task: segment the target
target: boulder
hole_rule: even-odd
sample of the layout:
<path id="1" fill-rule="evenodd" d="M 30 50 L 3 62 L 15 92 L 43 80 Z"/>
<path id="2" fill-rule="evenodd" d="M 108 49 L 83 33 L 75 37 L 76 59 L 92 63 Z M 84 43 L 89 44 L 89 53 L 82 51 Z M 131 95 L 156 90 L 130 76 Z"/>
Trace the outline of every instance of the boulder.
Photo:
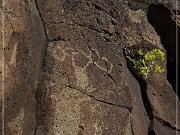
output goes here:
<path id="1" fill-rule="evenodd" d="M 36 101 L 34 94 L 35 90 L 36 92 L 37 85 L 39 81 L 40 73 L 44 57 L 45 50 L 47 43 L 47 41 L 42 22 L 37 9 L 34 2 L 30 1 L 13 1 L 8 0 L 4 1 L 4 7 L 0 7 L 1 13 L 1 28 L 2 30 L 1 35 L 2 39 L 1 54 L 1 58 L 0 62 L 2 66 L 1 71 L 2 81 L 4 82 L 1 86 L 2 91 L 1 92 L 1 113 L 0 117 L 1 121 L 1 126 L 0 133 L 9 135 L 33 134 L 35 130 L 36 126 L 36 117 L 35 113 Z"/>
<path id="2" fill-rule="evenodd" d="M 62 132 L 66 132 L 68 135 L 75 131 L 75 134 L 92 134 L 135 134 L 139 135 L 148 133 L 149 120 L 142 101 L 140 87 L 137 81 L 128 70 L 125 58 L 122 49 L 125 48 L 122 24 L 125 23 L 125 19 L 129 12 L 120 1 L 80 1 L 54 1 L 55 4 L 49 1 L 38 1 L 39 8 L 46 28 L 49 42 L 47 51 L 45 68 L 42 74 L 42 79 L 37 96 L 39 102 L 38 115 L 42 110 L 46 110 L 39 116 L 39 127 L 46 129 L 48 133 L 63 134 Z M 124 124 L 111 124 L 107 119 L 108 126 L 99 118 L 108 116 L 112 118 L 111 113 L 117 121 L 121 120 Z M 101 112 L 99 115 L 95 116 L 93 110 L 95 105 L 100 103 L 99 108 L 103 111 L 110 105 L 113 107 L 109 113 L 109 114 Z M 65 100 L 73 100 L 76 96 L 76 109 L 71 110 L 71 103 L 61 103 Z M 98 133 L 97 132 L 95 126 L 98 121 L 102 122 Z M 59 107 L 70 111 L 66 113 L 57 111 Z M 62 125 L 63 120 L 65 125 L 60 129 L 54 127 Z M 68 94 L 71 90 L 74 94 Z M 83 110 L 89 110 L 89 114 Z M 69 118 L 69 117 L 73 118 L 73 123 Z M 118 118 L 121 113 L 122 118 Z M 70 127 L 74 127 L 73 132 Z M 119 114 L 117 113 L 116 109 L 118 109 Z M 56 123 L 52 122 L 56 119 Z M 44 108 L 45 105 L 49 106 Z M 51 109 L 45 109 L 49 107 Z M 55 115 L 59 113 L 61 115 Z M 98 116 L 99 119 L 95 118 Z M 89 118 L 92 119 L 90 122 Z"/>
<path id="3" fill-rule="evenodd" d="M 179 106 L 179 102 L 175 93 L 172 87 L 166 78 L 167 73 L 166 66 L 166 51 L 162 44 L 159 36 L 148 21 L 148 19 L 144 13 L 131 10 L 125 2 L 117 0 L 51 0 L 38 0 L 12 1 L 8 0 L 0 10 L 3 17 L 0 17 L 3 23 L 0 26 L 3 30 L 1 37 L 3 42 L 2 46 L 0 64 L 3 65 L 0 72 L 2 76 L 1 91 L 1 99 L 2 107 L 0 119 L 2 119 L 0 132 L 9 135 L 94 135 L 140 135 L 155 134 L 159 135 L 165 133 L 173 135 L 179 128 L 176 119 L 176 105 Z M 160 64 L 158 68 L 148 61 L 152 56 L 148 54 L 156 55 L 152 58 L 156 64 Z M 144 68 L 143 63 L 151 70 L 147 72 L 139 70 Z M 138 63 L 136 67 L 131 65 Z"/>

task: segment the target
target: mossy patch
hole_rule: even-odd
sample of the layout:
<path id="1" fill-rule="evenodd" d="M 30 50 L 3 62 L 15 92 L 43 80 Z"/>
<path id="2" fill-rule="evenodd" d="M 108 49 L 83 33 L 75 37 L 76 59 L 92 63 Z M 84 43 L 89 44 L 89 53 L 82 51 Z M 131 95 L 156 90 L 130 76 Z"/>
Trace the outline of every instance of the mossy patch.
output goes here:
<path id="1" fill-rule="evenodd" d="M 135 49 L 125 48 L 124 50 L 126 59 L 127 59 L 129 67 L 130 67 L 132 71 L 144 80 L 146 80 L 151 74 L 155 72 L 160 74 L 164 72 L 165 72 L 164 66 L 163 66 L 165 62 L 165 54 L 162 50 L 158 49 L 153 49 L 149 51 L 146 51 L 142 49 Z"/>
<path id="2" fill-rule="evenodd" d="M 147 16 L 145 12 L 146 11 L 141 10 L 143 9 L 139 9 L 135 12 L 137 13 L 141 16 L 146 20 L 147 20 Z"/>

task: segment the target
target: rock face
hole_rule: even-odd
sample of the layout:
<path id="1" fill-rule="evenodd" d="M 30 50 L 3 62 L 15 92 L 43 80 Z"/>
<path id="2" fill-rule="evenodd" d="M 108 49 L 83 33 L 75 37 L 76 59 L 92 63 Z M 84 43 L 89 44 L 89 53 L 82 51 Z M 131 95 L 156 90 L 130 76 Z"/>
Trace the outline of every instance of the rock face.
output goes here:
<path id="1" fill-rule="evenodd" d="M 153 132 L 154 127 L 156 131 L 156 123 L 155 125 L 153 118 L 157 119 L 162 123 L 165 125 L 169 125 L 171 127 L 179 129 L 179 125 L 174 121 L 179 121 L 179 112 L 176 112 L 176 106 L 179 107 L 179 103 L 176 104 L 176 99 L 179 99 L 178 98 L 172 90 L 173 90 L 171 85 L 170 85 L 166 79 L 166 73 L 161 73 L 163 74 L 153 74 L 145 81 L 135 75 L 135 78 L 139 81 L 140 87 L 141 85 L 142 96 L 146 110 L 149 116 L 150 120 L 152 120 L 153 126 L 149 128 L 150 132 L 151 133 L 160 134 L 162 133 L 157 133 Z M 146 48 L 150 48 L 151 44 L 153 44 L 154 48 L 158 47 L 158 48 L 163 50 L 159 38 L 153 29 L 151 29 L 151 26 L 147 24 L 148 22 L 146 21 L 142 23 L 141 21 L 137 21 L 137 17 L 136 17 L 134 12 L 129 12 L 130 17 L 132 22 L 137 22 L 135 23 L 127 23 L 127 21 L 125 21 L 125 32 L 125 38 L 127 42 L 128 46 L 132 47 L 135 46 L 141 46 L 140 49 Z M 128 30 L 127 32 L 126 28 L 127 26 Z M 148 46 L 146 45 L 145 47 L 145 44 L 149 44 Z M 166 99 L 171 99 L 170 101 Z M 138 25 L 138 23 L 140 24 L 142 25 Z M 146 41 L 146 43 L 142 42 Z M 173 114 L 177 113 L 177 115 Z M 139 38 L 142 37 L 144 38 Z"/>
<path id="2" fill-rule="evenodd" d="M 33 1 L 28 0 L 24 1 L 6 1 L 4 8 L 1 8 L 2 20 L 2 29 L 3 49 L 1 53 L 2 56 L 0 61 L 2 65 L 1 74 L 6 83 L 2 83 L 2 96 L 1 100 L 3 109 L 1 111 L 5 121 L 1 121 L 1 133 L 8 135 L 103 135 L 141 135 L 154 134 L 158 135 L 169 134 L 175 135 L 176 131 L 180 130 L 176 120 L 176 95 L 166 78 L 166 71 L 162 73 L 153 73 L 145 80 L 136 76 L 134 72 L 129 68 L 129 64 L 123 50 L 127 47 L 150 50 L 156 48 L 166 52 L 162 45 L 159 37 L 147 20 L 134 11 L 129 9 L 126 4 L 118 0 L 60 0 L 41 0 Z M 177 105 L 180 105 L 178 100 Z"/>
<path id="3" fill-rule="evenodd" d="M 179 25 L 176 25 L 176 20 L 178 20 L 178 18 L 175 14 L 173 8 L 168 9 L 167 7 L 162 4 L 151 4 L 148 8 L 148 12 L 147 14 L 149 22 L 153 25 L 155 29 L 160 36 L 161 38 L 161 42 L 166 50 L 167 50 L 167 78 L 168 80 L 171 84 L 174 90 L 176 90 L 176 84 L 179 82 L 176 82 L 176 76 L 177 72 L 176 67 L 176 45 L 180 46 L 178 42 L 176 42 L 176 39 L 180 39 L 180 37 L 178 34 L 176 37 L 176 29 L 178 33 L 180 29 Z"/>
<path id="4" fill-rule="evenodd" d="M 0 119 L 3 120 L 2 116 L 4 115 L 4 121 L 5 122 L 1 121 L 1 127 L 4 126 L 0 130 L 1 134 L 5 133 L 7 135 L 33 134 L 35 130 L 36 126 L 36 116 L 35 114 L 36 100 L 33 92 L 35 92 L 37 85 L 39 81 L 40 73 L 44 57 L 45 49 L 47 44 L 47 40 L 44 31 L 41 19 L 37 10 L 34 2 L 29 1 L 25 2 L 21 1 L 13 1 L 7 0 L 4 4 L 4 8 L 1 7 L 1 17 L 2 21 L 1 25 L 2 31 L 1 35 L 2 39 L 1 54 L 1 60 L 0 60 L 2 67 L 1 75 L 4 80 L 4 83 L 1 83 L 1 114 Z"/>
<path id="5" fill-rule="evenodd" d="M 88 2 L 79 1 L 78 8 L 75 1 L 63 2 L 56 2 L 59 8 L 51 8 L 54 9 L 59 9 L 58 14 L 51 13 L 47 16 L 48 8 L 45 6 L 51 4 L 47 1 L 42 3 L 39 0 L 38 4 L 42 15 L 45 21 L 45 25 L 48 32 L 48 37 L 50 41 L 47 50 L 45 70 L 42 82 L 47 82 L 44 84 L 42 83 L 46 90 L 42 93 L 49 93 L 44 95 L 46 100 L 44 102 L 53 102 L 55 106 L 46 112 L 46 117 L 40 126 L 40 127 L 45 126 L 45 128 L 49 134 L 71 134 L 147 134 L 148 130 L 148 122 L 147 115 L 143 106 L 139 86 L 136 80 L 132 79 L 132 76 L 126 67 L 126 62 L 122 50 L 124 46 L 121 42 L 121 24 L 123 21 L 123 17 L 115 14 L 123 14 L 126 10 L 119 9 L 123 6 L 121 2 L 111 3 L 90 1 Z M 43 110 L 40 107 L 47 103 L 40 102 L 40 106 L 39 110 Z M 113 12 L 111 6 L 116 6 L 118 7 Z M 53 117 L 52 122 L 49 121 L 49 117 Z M 41 95 L 36 97 L 41 101 Z M 71 126 L 74 130 L 69 130 Z M 122 124 L 116 124 L 121 121 Z M 128 86 L 131 82 L 133 85 Z M 63 108 L 59 110 L 55 108 Z M 53 122 L 55 119 L 56 123 Z M 113 121 L 114 124 L 110 123 Z M 41 93 L 42 90 L 38 92 Z M 146 128 L 146 130 L 141 129 Z"/>

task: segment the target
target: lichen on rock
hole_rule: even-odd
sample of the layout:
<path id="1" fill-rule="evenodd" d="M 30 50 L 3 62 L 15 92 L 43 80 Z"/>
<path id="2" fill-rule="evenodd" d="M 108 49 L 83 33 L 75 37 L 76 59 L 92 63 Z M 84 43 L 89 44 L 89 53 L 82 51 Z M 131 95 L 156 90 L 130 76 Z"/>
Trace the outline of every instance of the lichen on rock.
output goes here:
<path id="1" fill-rule="evenodd" d="M 137 13 L 141 16 L 147 21 L 147 16 L 144 10 L 140 9 L 139 9 L 135 12 Z"/>
<path id="2" fill-rule="evenodd" d="M 141 49 L 137 49 L 131 48 L 126 47 L 124 50 L 126 59 L 127 59 L 129 67 L 134 73 L 144 80 L 146 80 L 150 75 L 154 73 L 158 73 L 160 74 L 165 72 L 163 65 L 165 62 L 165 53 L 161 50 L 156 48 L 149 51 Z"/>

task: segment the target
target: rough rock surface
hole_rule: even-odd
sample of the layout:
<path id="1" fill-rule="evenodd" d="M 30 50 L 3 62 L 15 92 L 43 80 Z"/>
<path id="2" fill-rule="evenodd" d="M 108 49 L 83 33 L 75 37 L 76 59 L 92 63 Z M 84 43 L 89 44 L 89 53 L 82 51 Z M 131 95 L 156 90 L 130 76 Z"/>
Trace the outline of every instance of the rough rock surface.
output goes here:
<path id="1" fill-rule="evenodd" d="M 148 20 L 154 27 L 157 32 L 160 36 L 161 38 L 161 42 L 166 50 L 167 54 L 167 78 L 171 84 L 175 92 L 177 89 L 175 84 L 179 84 L 179 80 L 177 83 L 176 80 L 177 72 L 175 71 L 179 71 L 176 66 L 176 50 L 177 50 L 176 46 L 178 46 L 180 46 L 178 42 L 175 41 L 180 38 L 179 33 L 177 36 L 176 32 L 180 33 L 179 32 L 180 29 L 179 24 L 179 17 L 177 4 L 172 0 L 168 1 L 159 1 L 159 3 L 152 4 L 148 7 L 148 11 L 147 16 L 148 16 Z M 151 85 L 157 88 L 148 92 L 147 90 L 147 92 L 149 96 L 152 103 L 156 103 L 153 106 L 154 110 L 157 110 L 157 102 L 161 108 L 159 106 L 158 111 L 154 111 L 155 116 L 158 112 L 160 116 L 161 114 L 161 118 L 164 117 L 163 120 L 167 119 L 166 120 L 167 124 L 171 123 L 171 125 L 177 126 L 173 120 L 169 117 L 172 117 L 175 111 L 176 110 L 172 111 L 173 110 L 171 109 L 176 107 L 171 107 L 169 108 L 169 104 L 170 106 L 174 106 L 176 101 L 175 102 L 175 98 L 171 98 L 175 96 L 174 93 L 172 93 L 170 89 L 172 89 L 170 85 L 169 84 L 165 84 L 166 80 L 163 76 L 162 78 L 157 80 L 158 87 L 155 84 L 154 78 L 150 81 Z M 162 113 L 161 109 L 166 110 L 166 108 L 170 112 L 167 117 L 167 113 Z M 157 91 L 155 90 L 159 87 L 158 86 L 162 86 L 163 91 Z M 170 102 L 166 100 L 168 99 L 172 99 L 172 101 Z M 158 98 L 159 102 L 156 101 Z M 161 79 L 164 78 L 164 81 L 162 80 Z M 155 94 L 157 96 L 154 98 Z M 150 87 L 148 86 L 150 90 L 151 88 Z M 160 96 L 162 97 L 160 99 L 159 95 Z M 177 118 L 178 122 L 179 121 L 178 119 L 180 118 Z M 179 51 L 179 47 L 178 48 L 178 52 Z M 170 118 L 169 120 L 166 118 Z M 166 104 L 163 103 L 167 102 Z M 179 107 L 179 105 L 176 106 Z"/>
<path id="2" fill-rule="evenodd" d="M 5 133 L 7 135 L 33 134 L 36 128 L 36 117 L 35 113 L 36 101 L 34 94 L 38 84 L 46 46 L 47 45 L 47 41 L 42 23 L 39 13 L 34 2 L 30 1 L 14 1 L 6 0 L 4 4 L 4 8 L 0 7 L 1 13 L 1 20 L 3 15 L 5 20 L 2 20 L 1 26 L 3 30 L 1 34 L 3 37 L 4 44 L 1 44 L 1 51 L 4 49 L 3 53 L 1 52 L 1 65 L 3 65 L 1 75 L 4 80 L 4 85 L 0 88 L 4 89 L 4 93 L 1 91 L 1 108 L 4 107 L 1 110 L 4 115 L 4 127 Z M 2 135 L 4 132 L 1 127 L 0 130 Z M 0 119 L 3 120 L 2 115 L 0 115 Z M 4 103 L 2 102 L 3 98 L 4 94 Z M 3 57 L 5 61 L 2 61 Z M 2 103 L 5 105 L 2 107 Z M 1 126 L 2 128 L 2 120 L 1 122 Z"/>
<path id="3" fill-rule="evenodd" d="M 176 99 L 178 99 L 178 98 L 174 92 L 171 90 L 173 90 L 171 86 L 167 80 L 166 79 L 166 73 L 159 76 L 160 75 L 152 75 L 144 84 L 140 83 L 141 85 L 147 85 L 145 87 L 143 86 L 142 87 L 143 90 L 147 92 L 144 94 L 146 102 L 148 102 L 149 106 L 146 106 L 149 115 L 154 118 L 155 117 L 156 118 L 165 124 L 167 124 L 172 127 L 177 128 L 180 126 L 174 121 L 179 121 L 179 118 L 178 119 L 176 115 L 174 115 L 176 112 Z M 143 38 L 147 41 L 159 47 L 160 48 L 162 48 L 162 45 L 159 44 L 161 44 L 157 35 L 158 34 L 155 34 L 153 30 L 147 27 L 151 27 L 147 24 L 146 23 L 148 22 L 144 22 L 140 24 L 142 25 L 135 26 L 135 24 L 131 24 L 125 23 L 129 29 L 129 31 L 124 35 L 129 35 L 126 37 L 131 37 L 126 41 L 129 42 L 130 42 L 129 45 L 130 46 L 134 44 L 141 44 L 142 40 L 142 38 L 137 38 L 138 36 L 140 37 L 144 37 L 147 35 L 148 38 Z M 134 14 L 132 15 L 135 19 L 136 18 Z M 179 103 L 178 102 L 177 107 L 179 107 Z M 166 99 L 171 99 L 170 101 Z M 178 111 L 178 115 L 179 117 L 179 112 Z M 137 19 L 136 22 L 138 22 Z M 148 34 L 145 33 L 147 32 Z"/>
<path id="4" fill-rule="evenodd" d="M 47 57 L 46 62 L 47 66 L 45 69 L 45 78 L 49 78 L 45 87 L 50 87 L 50 82 L 54 82 L 53 87 L 55 88 L 47 88 L 51 90 L 49 94 L 46 98 L 47 98 L 56 104 L 58 104 L 56 97 L 63 97 L 62 100 L 66 98 L 66 94 L 62 96 L 62 93 L 67 93 L 67 89 L 75 92 L 73 93 L 80 93 L 84 94 L 80 99 L 77 103 L 78 109 L 73 111 L 73 113 L 70 111 L 66 113 L 70 118 L 76 116 L 75 123 L 70 121 L 64 116 L 57 121 L 57 125 L 53 123 L 47 127 L 60 125 L 61 119 L 66 120 L 68 125 L 77 129 L 82 126 L 84 130 L 82 134 L 96 134 L 96 127 L 92 126 L 96 124 L 99 120 L 94 116 L 93 118 L 93 108 L 99 104 L 100 111 L 107 110 L 101 104 L 107 104 L 119 108 L 119 112 L 124 117 L 120 119 L 118 114 L 114 113 L 115 110 L 113 108 L 108 114 L 100 113 L 100 117 L 104 118 L 99 126 L 100 130 L 98 134 L 147 134 L 148 130 L 148 122 L 147 115 L 143 106 L 141 96 L 140 90 L 137 81 L 132 78 L 132 76 L 126 67 L 126 62 L 123 56 L 122 49 L 125 46 L 120 42 L 121 27 L 120 27 L 123 20 L 123 16 L 114 16 L 115 12 L 119 10 L 119 15 L 124 13 L 119 9 L 122 7 L 121 3 L 116 2 L 118 8 L 113 12 L 110 7 L 106 9 L 105 7 L 108 3 L 104 2 L 104 3 L 92 1 L 86 2 L 79 1 L 80 7 L 77 8 L 76 2 L 73 1 L 55 4 L 63 5 L 62 10 L 60 7 L 58 14 L 52 14 L 46 15 L 47 10 L 45 5 L 50 5 L 49 1 L 47 1 L 42 4 L 39 2 L 40 11 L 45 21 L 45 25 L 48 32 L 48 38 L 50 42 L 48 46 Z M 106 125 L 105 121 L 110 121 L 105 117 L 110 114 L 114 114 L 114 117 L 118 117 L 115 119 L 127 124 L 114 124 L 113 129 L 109 126 Z M 70 135 L 72 131 L 66 126 L 60 132 L 66 132 Z M 89 119 L 94 119 L 89 125 L 89 120 L 85 117 L 92 117 Z M 58 113 L 54 107 L 50 112 Z M 65 105 L 60 105 L 64 108 L 70 108 Z M 56 119 L 60 116 L 53 115 L 54 119 Z M 91 111 L 88 113 L 84 112 L 84 109 Z M 49 70 L 52 69 L 51 73 L 55 75 L 50 75 Z M 87 103 L 92 101 L 95 100 L 95 103 Z M 90 104 L 84 107 L 83 105 L 85 104 Z M 45 125 L 52 122 L 46 122 Z M 56 130 L 54 131 L 57 133 L 60 131 Z M 112 7 L 116 5 L 112 3 Z M 85 16 L 88 12 L 89 16 Z M 79 20 L 79 18 L 83 18 L 83 20 Z M 132 85 L 128 86 L 131 82 Z M 72 11 L 68 9 L 70 7 Z M 128 120 L 124 118 L 128 117 Z M 144 128 L 147 130 L 142 130 Z M 47 114 L 49 116 L 48 111 Z"/>
<path id="5" fill-rule="evenodd" d="M 176 53 L 177 47 L 176 49 L 176 44 L 179 45 L 179 43 L 175 40 L 180 38 L 180 36 L 176 34 L 176 30 L 178 32 L 180 31 L 180 27 L 177 25 L 176 24 L 176 20 L 178 20 L 178 17 L 174 15 L 175 10 L 174 12 L 171 7 L 171 9 L 166 8 L 168 7 L 167 5 L 167 7 L 162 4 L 151 4 L 148 8 L 148 12 L 147 14 L 149 22 L 153 25 L 155 29 L 160 36 L 161 38 L 161 42 L 166 50 L 167 50 L 167 70 L 168 68 L 167 74 L 167 78 L 172 85 L 173 89 L 176 90 L 176 83 L 177 85 L 176 78 L 176 73 L 177 75 L 176 68 Z"/>
<path id="6" fill-rule="evenodd" d="M 5 134 L 10 135 L 104 135 L 141 135 L 154 134 L 158 135 L 169 134 L 175 135 L 175 132 L 180 129 L 176 122 L 176 95 L 166 78 L 166 72 L 160 75 L 154 74 L 145 81 L 140 81 L 128 68 L 128 64 L 122 50 L 126 47 L 132 47 L 136 46 L 140 48 L 150 47 L 162 49 L 165 53 L 164 47 L 161 44 L 160 38 L 147 20 L 134 11 L 129 9 L 125 3 L 118 0 L 51 0 L 43 0 L 9 1 L 5 2 L 5 8 L 1 8 L 1 14 L 5 14 L 4 41 L 4 55 L 5 62 L 0 61 L 5 67 L 0 74 L 5 75 L 4 91 L 5 99 L 4 103 L 5 105 L 5 125 Z"/>
<path id="7" fill-rule="evenodd" d="M 180 132 L 176 131 L 176 134 L 173 129 L 172 129 L 167 126 L 163 125 L 158 121 L 155 119 L 153 119 L 153 130 L 150 132 L 148 133 L 151 135 L 176 135 L 174 134 L 179 135 L 179 133 Z"/>

